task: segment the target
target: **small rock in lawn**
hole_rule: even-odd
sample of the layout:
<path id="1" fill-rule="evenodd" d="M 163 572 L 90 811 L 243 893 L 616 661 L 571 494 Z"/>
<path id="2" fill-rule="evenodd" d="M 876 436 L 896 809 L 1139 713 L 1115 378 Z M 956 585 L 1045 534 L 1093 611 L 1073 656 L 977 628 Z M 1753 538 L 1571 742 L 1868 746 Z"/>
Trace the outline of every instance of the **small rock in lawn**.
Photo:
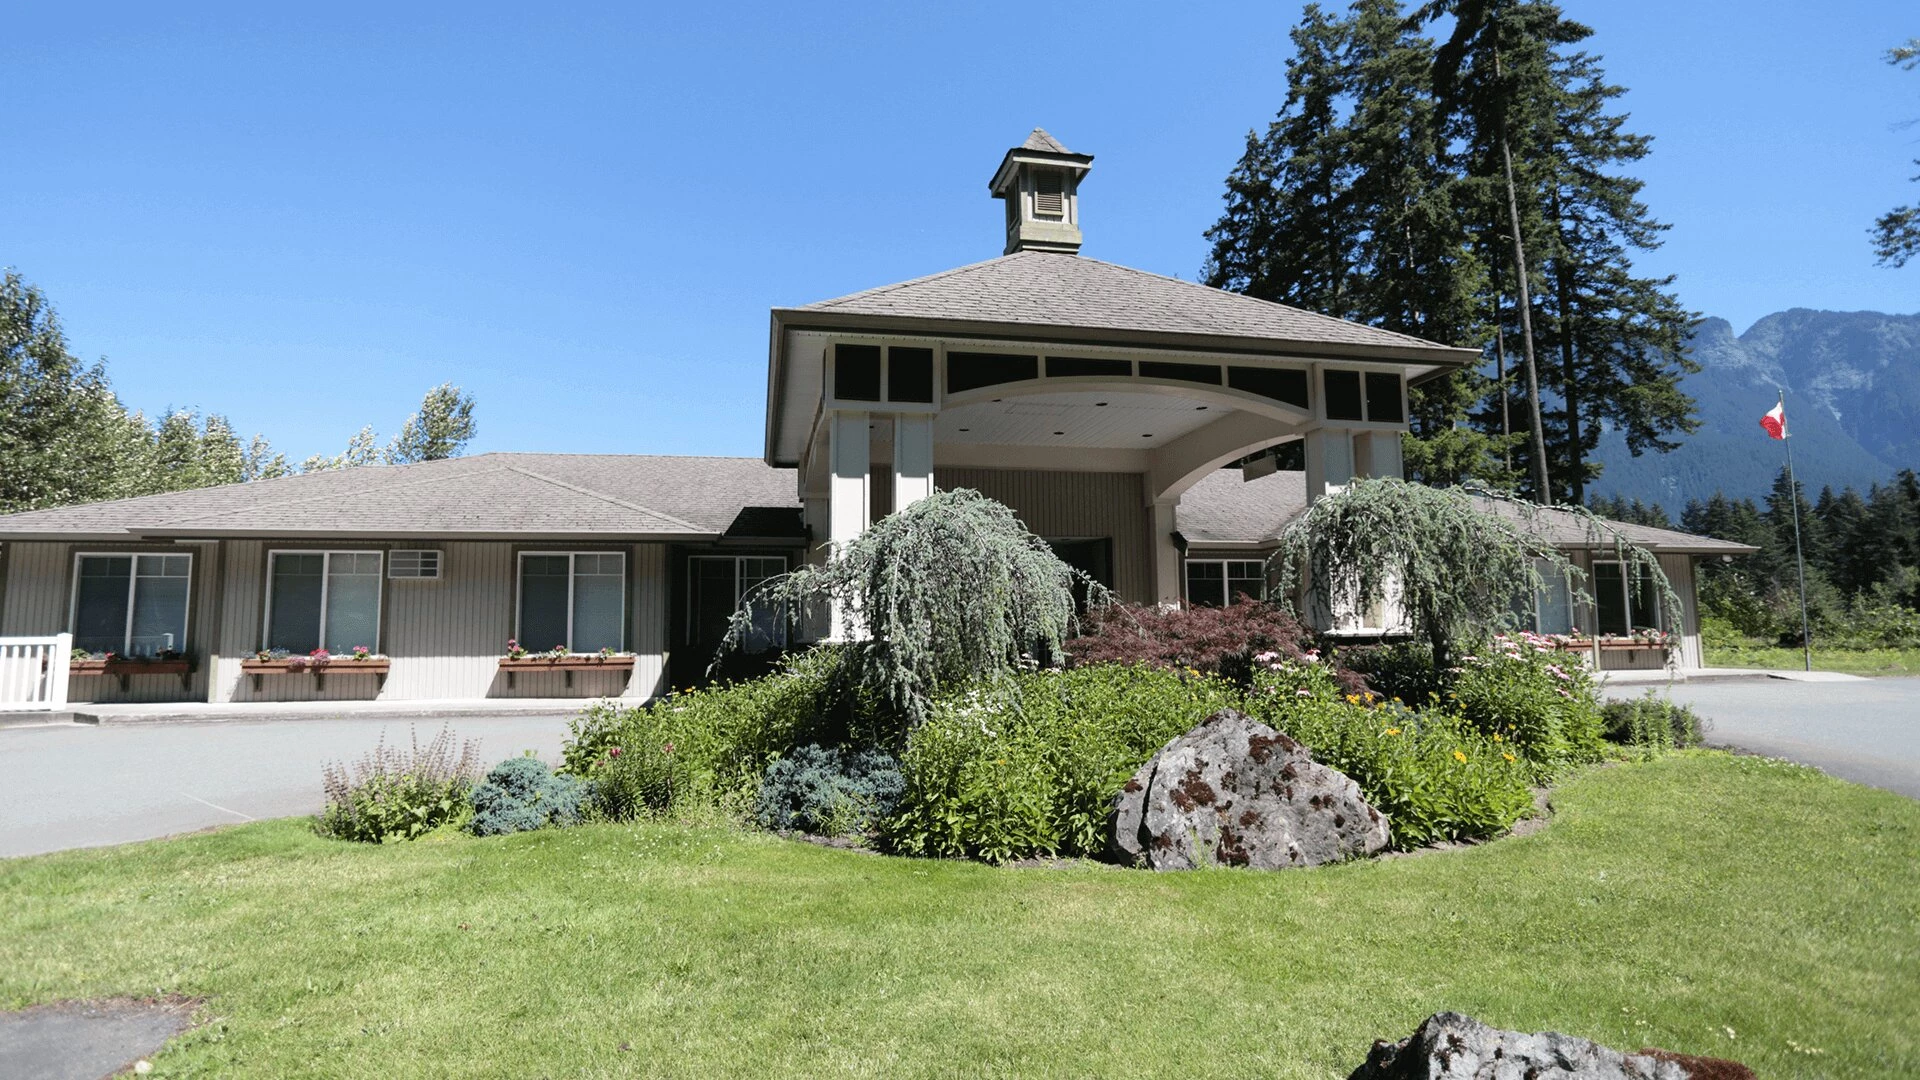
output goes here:
<path id="1" fill-rule="evenodd" d="M 1752 1071 L 1740 1063 L 1650 1050 L 1628 1055 L 1590 1041 L 1556 1032 L 1531 1034 L 1497 1029 L 1458 1013 L 1444 1012 L 1428 1017 L 1410 1037 L 1397 1043 L 1376 1042 L 1367 1060 L 1347 1080 L 1501 1080 L 1524 1077 L 1534 1080 L 1754 1080 Z"/>
<path id="2" fill-rule="evenodd" d="M 1375 853 L 1388 843 L 1388 820 L 1365 802 L 1356 784 L 1342 772 L 1314 762 L 1302 744 L 1232 709 L 1223 709 L 1165 746 L 1126 783 L 1109 822 L 1109 859 L 1162 871 L 1212 865 L 1273 869 L 1305 867 Z"/>

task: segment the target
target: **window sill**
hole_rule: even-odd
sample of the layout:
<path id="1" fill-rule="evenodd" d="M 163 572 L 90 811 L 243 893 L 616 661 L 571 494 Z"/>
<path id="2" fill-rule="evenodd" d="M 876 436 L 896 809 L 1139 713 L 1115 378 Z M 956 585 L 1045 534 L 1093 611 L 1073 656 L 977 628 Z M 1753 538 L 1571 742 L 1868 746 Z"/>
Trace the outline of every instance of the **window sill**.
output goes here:
<path id="1" fill-rule="evenodd" d="M 501 670 L 517 671 L 522 670 L 630 670 L 635 666 L 636 656 L 632 654 L 619 654 L 612 656 L 603 656 L 599 654 L 571 654 L 563 657 L 549 657 L 531 656 L 515 658 L 503 656 L 498 662 Z"/>

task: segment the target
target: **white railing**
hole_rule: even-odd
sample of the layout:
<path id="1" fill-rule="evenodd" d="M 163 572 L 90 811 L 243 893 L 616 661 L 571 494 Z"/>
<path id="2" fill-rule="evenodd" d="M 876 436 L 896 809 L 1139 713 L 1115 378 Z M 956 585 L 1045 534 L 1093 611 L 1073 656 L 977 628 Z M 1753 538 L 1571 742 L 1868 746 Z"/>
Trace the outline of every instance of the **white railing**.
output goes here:
<path id="1" fill-rule="evenodd" d="M 0 637 L 0 709 L 55 710 L 64 708 L 67 703 L 69 664 L 72 648 L 72 634 L 63 634 L 45 637 Z"/>

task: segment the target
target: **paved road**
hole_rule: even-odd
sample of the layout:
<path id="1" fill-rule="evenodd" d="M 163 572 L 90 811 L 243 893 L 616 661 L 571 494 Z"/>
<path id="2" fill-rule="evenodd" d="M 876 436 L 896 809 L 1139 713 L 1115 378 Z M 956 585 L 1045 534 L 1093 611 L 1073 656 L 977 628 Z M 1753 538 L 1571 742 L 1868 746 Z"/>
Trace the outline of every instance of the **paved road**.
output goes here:
<path id="1" fill-rule="evenodd" d="M 1841 777 L 1920 799 L 1920 677 L 1899 677 L 1841 682 L 1794 682 L 1769 678 L 1683 683 L 1660 689 L 1714 722 L 1706 741 L 1811 765 Z M 1643 690 L 1623 687 L 1612 692 L 1612 696 L 1633 697 Z"/>
<path id="2" fill-rule="evenodd" d="M 556 762 L 569 717 L 487 717 L 440 720 L 344 719 L 243 722 L 41 726 L 0 729 L 0 857 L 136 841 L 258 819 L 315 813 L 321 805 L 320 771 L 327 760 L 353 760 L 372 747 L 384 731 L 389 743 L 406 743 L 412 727 L 424 742 L 449 722 L 459 736 L 479 742 L 483 767 L 530 749 Z"/>

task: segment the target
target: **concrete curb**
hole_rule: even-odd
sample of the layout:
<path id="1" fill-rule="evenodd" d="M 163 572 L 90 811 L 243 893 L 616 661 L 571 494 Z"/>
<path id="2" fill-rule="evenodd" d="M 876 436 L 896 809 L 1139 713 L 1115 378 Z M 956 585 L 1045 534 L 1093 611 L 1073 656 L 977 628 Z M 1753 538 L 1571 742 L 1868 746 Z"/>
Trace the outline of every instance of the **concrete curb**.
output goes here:
<path id="1" fill-rule="evenodd" d="M 105 711 L 78 722 L 114 726 L 248 722 L 280 722 L 318 720 L 437 720 L 501 718 L 534 716 L 573 715 L 586 706 L 557 707 L 552 705 L 481 709 L 449 705 L 423 708 L 300 710 L 218 711 L 200 711 L 120 713 Z"/>

